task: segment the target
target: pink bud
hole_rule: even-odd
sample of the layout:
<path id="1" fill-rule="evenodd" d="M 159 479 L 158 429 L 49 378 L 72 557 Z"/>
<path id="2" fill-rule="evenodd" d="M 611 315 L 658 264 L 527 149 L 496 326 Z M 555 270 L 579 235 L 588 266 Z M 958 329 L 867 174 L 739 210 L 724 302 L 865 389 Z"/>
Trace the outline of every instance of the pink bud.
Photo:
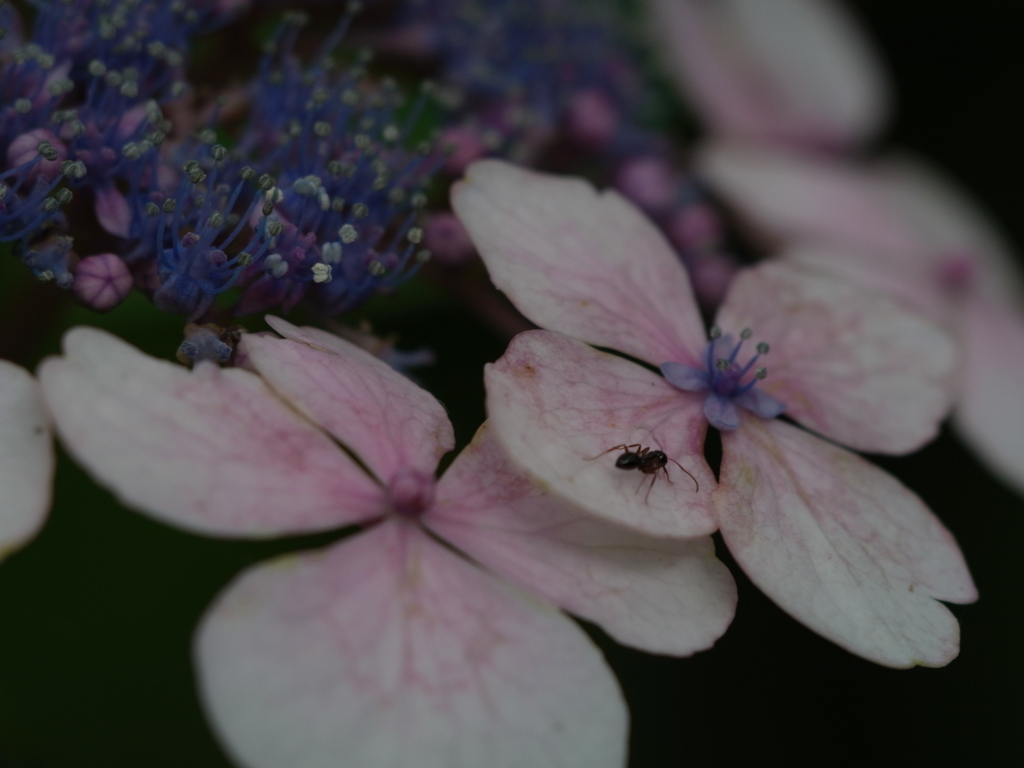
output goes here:
<path id="1" fill-rule="evenodd" d="M 439 144 L 444 151 L 450 151 L 444 166 L 445 170 L 453 175 L 461 176 L 469 164 L 484 155 L 486 151 L 483 140 L 477 132 L 465 127 L 452 127 L 442 133 Z"/>
<path id="2" fill-rule="evenodd" d="M 566 130 L 570 138 L 592 149 L 602 148 L 612 141 L 619 127 L 619 111 L 606 95 L 595 89 L 588 89 L 575 94 L 568 105 L 566 115 Z"/>
<path id="3" fill-rule="evenodd" d="M 140 104 L 124 112 L 117 124 L 117 133 L 121 140 L 124 141 L 131 137 L 148 118 L 148 110 L 146 104 Z"/>
<path id="4" fill-rule="evenodd" d="M 620 168 L 616 178 L 616 185 L 621 192 L 650 213 L 654 214 L 663 213 L 672 206 L 676 197 L 676 177 L 665 160 L 652 156 L 640 156 L 625 162 Z"/>
<path id="5" fill-rule="evenodd" d="M 689 269 L 691 281 L 696 295 L 700 304 L 707 308 L 717 308 L 725 297 L 732 280 L 738 269 L 738 265 L 730 258 L 719 254 L 708 254 L 691 263 Z"/>
<path id="6" fill-rule="evenodd" d="M 470 260 L 475 252 L 475 248 L 465 228 L 454 214 L 447 212 L 441 212 L 433 215 L 426 223 L 424 229 L 424 242 L 432 254 L 432 258 L 442 265 L 451 266 L 462 264 Z"/>
<path id="7" fill-rule="evenodd" d="M 251 0 L 218 0 L 215 4 L 215 10 L 224 16 L 229 16 L 237 13 L 240 14 L 248 10 L 251 5 Z"/>
<path id="8" fill-rule="evenodd" d="M 708 205 L 704 203 L 689 204 L 673 216 L 667 227 L 668 234 L 676 246 L 685 250 L 703 249 L 718 242 L 721 237 L 721 224 L 716 212 Z"/>
<path id="9" fill-rule="evenodd" d="M 126 264 L 118 257 L 110 252 L 86 257 L 79 262 L 75 270 L 72 292 L 76 299 L 84 305 L 98 312 L 108 312 L 124 300 L 132 289 L 133 279 Z"/>
<path id="10" fill-rule="evenodd" d="M 114 235 L 124 238 L 129 237 L 133 215 L 130 205 L 122 193 L 110 183 L 96 188 L 94 209 L 98 221 L 105 230 Z"/>

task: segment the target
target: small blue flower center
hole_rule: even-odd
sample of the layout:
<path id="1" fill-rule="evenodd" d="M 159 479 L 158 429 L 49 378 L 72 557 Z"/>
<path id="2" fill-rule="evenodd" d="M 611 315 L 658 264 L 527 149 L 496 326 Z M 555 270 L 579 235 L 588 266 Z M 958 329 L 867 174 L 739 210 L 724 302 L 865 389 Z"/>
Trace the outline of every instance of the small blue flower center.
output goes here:
<path id="1" fill-rule="evenodd" d="M 756 354 L 741 362 L 741 352 L 745 343 L 753 334 L 749 328 L 740 332 L 738 341 L 730 334 L 725 335 L 717 328 L 712 328 L 702 367 L 698 368 L 674 362 L 663 363 L 660 367 L 667 380 L 675 387 L 689 392 L 707 392 L 704 404 L 705 417 L 712 426 L 722 430 L 731 430 L 739 427 L 739 413 L 736 407 L 741 407 L 763 418 L 774 418 L 785 410 L 785 405 L 758 388 L 757 384 L 767 377 L 766 367 L 756 367 L 760 358 L 769 352 L 770 346 L 763 341 L 756 344 Z"/>

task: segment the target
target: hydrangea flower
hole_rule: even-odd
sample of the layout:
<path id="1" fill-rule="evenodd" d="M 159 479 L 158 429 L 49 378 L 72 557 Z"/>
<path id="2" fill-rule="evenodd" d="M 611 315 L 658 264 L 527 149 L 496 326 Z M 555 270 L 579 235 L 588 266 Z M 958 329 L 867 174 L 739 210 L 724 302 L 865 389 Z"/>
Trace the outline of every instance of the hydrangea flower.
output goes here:
<path id="1" fill-rule="evenodd" d="M 830 640 L 872 661 L 895 667 L 947 664 L 957 653 L 959 628 L 953 615 L 935 599 L 970 603 L 977 595 L 954 539 L 917 497 L 893 478 L 837 443 L 862 451 L 904 453 L 930 440 L 949 405 L 954 345 L 929 323 L 884 298 L 824 276 L 781 264 L 766 264 L 739 274 L 719 311 L 715 326 L 739 334 L 739 341 L 713 332 L 707 343 L 686 275 L 666 242 L 640 212 L 614 192 L 597 193 L 585 182 L 533 173 L 495 161 L 481 161 L 453 191 L 453 205 L 480 250 L 496 285 L 535 323 L 553 330 L 522 333 L 486 374 L 491 424 L 510 458 L 531 477 L 594 512 L 652 534 L 704 533 L 716 523 L 736 560 L 758 586 L 790 614 Z M 610 462 L 592 459 L 619 443 L 658 447 L 700 479 L 700 493 L 684 483 L 657 482 L 647 500 Z M 720 429 L 723 455 L 717 488 L 702 454 L 708 422 Z M 594 349 L 583 341 L 662 367 L 664 377 L 635 362 Z M 822 437 L 774 417 L 784 405 L 786 416 Z M 767 376 L 756 372 L 767 359 Z"/>
<path id="2" fill-rule="evenodd" d="M 292 554 L 247 570 L 219 596 L 201 623 L 195 645 L 202 695 L 217 731 L 234 757 L 245 766 L 335 766 L 341 754 L 350 768 L 398 765 L 475 768 L 493 763 L 510 766 L 620 766 L 625 758 L 626 712 L 613 676 L 588 638 L 551 603 L 598 623 L 622 642 L 652 651 L 684 655 L 707 647 L 723 632 L 734 610 L 735 586 L 707 537 L 686 541 L 658 540 L 594 520 L 570 504 L 546 495 L 511 468 L 485 426 L 438 481 L 434 474 L 438 459 L 454 445 L 452 428 L 440 402 L 375 357 L 323 331 L 268 319 L 285 338 L 244 336 L 240 355 L 254 372 L 200 361 L 192 371 L 147 357 L 98 329 L 74 329 L 64 338 L 65 357 L 45 360 L 39 373 L 63 440 L 73 455 L 127 504 L 177 526 L 212 535 L 262 537 L 358 525 L 364 530 L 320 552 Z"/>
<path id="3" fill-rule="evenodd" d="M 157 0 L 116 0 L 112 2 L 35 2 L 31 37 L 0 51 L 0 157 L 7 161 L 0 169 L 0 241 L 14 241 L 16 253 L 40 280 L 52 280 L 96 311 L 107 311 L 124 298 L 134 280 L 145 286 L 155 255 L 156 222 L 144 213 L 146 205 L 167 175 L 159 150 L 172 126 L 162 113 L 162 105 L 182 106 L 181 97 L 188 92 L 184 64 L 192 38 L 223 23 L 247 4 L 243 2 L 204 0 L 186 3 Z M 112 252 L 86 257 L 83 271 L 72 243 L 85 223 L 85 241 L 94 241 L 98 233 L 87 225 L 90 219 L 122 242 L 113 248 L 125 262 L 124 268 L 112 264 Z M 12 13 L 0 17 L 0 37 L 11 20 Z M 90 212 L 82 213 L 83 202 L 92 202 Z"/>
<path id="4" fill-rule="evenodd" d="M 887 116 L 889 99 L 885 79 L 873 50 L 843 6 L 833 0 L 648 0 L 655 32 L 662 40 L 669 70 L 692 105 L 715 133 L 734 138 L 813 149 L 843 149 L 872 136 Z"/>
<path id="5" fill-rule="evenodd" d="M 44 520 L 50 505 L 55 458 L 50 437 L 50 421 L 36 381 L 27 371 L 7 361 L 0 360 L 0 503 L 0 560 L 34 536 Z"/>
<path id="6" fill-rule="evenodd" d="M 1024 493 L 1024 410 L 1020 406 L 1020 382 L 1024 376 L 1024 284 L 1011 251 L 989 221 L 961 191 L 925 164 L 908 158 L 896 158 L 865 166 L 716 142 L 705 149 L 701 165 L 705 176 L 717 191 L 755 230 L 784 245 L 779 257 L 814 266 L 897 298 L 947 327 L 963 347 L 954 423 L 959 433 L 998 475 Z"/>

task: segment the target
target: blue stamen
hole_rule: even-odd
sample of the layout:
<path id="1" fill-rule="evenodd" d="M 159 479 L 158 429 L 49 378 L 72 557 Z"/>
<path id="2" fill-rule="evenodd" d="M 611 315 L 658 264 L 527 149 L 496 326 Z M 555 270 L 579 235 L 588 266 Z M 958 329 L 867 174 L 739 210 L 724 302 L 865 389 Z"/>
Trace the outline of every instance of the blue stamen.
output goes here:
<path id="1" fill-rule="evenodd" d="M 704 409 L 705 416 L 711 425 L 723 430 L 735 429 L 740 423 L 737 405 L 763 418 L 774 418 L 785 410 L 785 406 L 761 390 L 756 390 L 757 383 L 767 376 L 767 368 L 758 368 L 752 377 L 746 378 L 762 355 L 767 354 L 769 346 L 763 342 L 758 343 L 756 354 L 742 366 L 736 362 L 744 342 L 752 335 L 748 328 L 744 330 L 735 345 L 730 335 L 722 336 L 717 329 L 712 329 L 704 357 L 704 368 L 700 369 L 674 362 L 662 363 L 661 369 L 669 383 L 684 391 L 707 392 Z M 728 358 L 718 356 L 717 349 L 731 348 Z"/>

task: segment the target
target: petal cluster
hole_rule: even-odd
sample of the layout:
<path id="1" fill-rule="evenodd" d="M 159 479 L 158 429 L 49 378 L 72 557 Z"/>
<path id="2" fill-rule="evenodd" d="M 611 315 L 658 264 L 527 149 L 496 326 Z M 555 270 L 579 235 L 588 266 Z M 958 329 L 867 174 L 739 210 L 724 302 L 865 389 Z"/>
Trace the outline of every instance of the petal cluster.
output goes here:
<path id="1" fill-rule="evenodd" d="M 542 764 L 617 766 L 625 759 L 626 712 L 614 678 L 594 646 L 554 605 L 599 623 L 620 641 L 656 652 L 686 655 L 710 646 L 732 619 L 736 588 L 708 538 L 672 542 L 594 520 L 576 506 L 545 493 L 510 464 L 486 425 L 438 481 L 434 476 L 438 459 L 453 447 L 453 430 L 439 401 L 368 353 L 329 333 L 269 318 L 281 336 L 244 336 L 238 348 L 249 370 L 225 369 L 201 360 L 192 371 L 148 357 L 101 331 L 79 328 L 66 335 L 64 356 L 45 361 L 39 374 L 62 438 L 76 458 L 129 505 L 178 526 L 216 535 L 258 537 L 359 525 L 363 530 L 320 552 L 295 554 L 249 569 L 224 591 L 205 615 L 196 640 L 203 699 L 227 748 L 246 766 L 325 765 L 343 752 L 353 767 L 414 762 L 428 766 L 475 766 L 496 761 L 525 768 Z"/>
<path id="2" fill-rule="evenodd" d="M 956 655 L 958 629 L 947 610 L 932 598 L 969 602 L 976 595 L 956 544 L 910 492 L 854 454 L 771 418 L 783 403 L 786 415 L 825 437 L 865 451 L 898 453 L 915 449 L 932 437 L 950 405 L 955 346 L 940 330 L 888 300 L 822 274 L 779 263 L 763 265 L 739 274 L 716 317 L 717 328 L 754 329 L 771 361 L 771 373 L 749 390 L 723 335 L 708 348 L 686 277 L 666 242 L 636 210 L 612 192 L 598 193 L 582 181 L 545 176 L 492 161 L 481 161 L 453 191 L 453 204 L 491 271 L 492 279 L 530 319 L 551 330 L 523 333 L 487 372 L 488 408 L 495 432 L 510 457 L 531 476 L 596 513 L 646 532 L 675 536 L 702 533 L 716 523 L 741 566 L 780 605 L 813 629 L 858 654 L 890 666 L 946 663 Z M 700 479 L 700 493 L 683 483 L 660 482 L 646 500 L 610 462 L 592 460 L 604 449 L 630 443 L 658 448 Z M 722 472 L 717 489 L 702 453 L 707 423 L 724 426 Z M 844 569 L 825 577 L 812 565 L 834 550 L 859 553 Z M 593 349 L 569 336 L 669 369 L 666 379 L 637 364 Z M 754 391 L 771 398 L 732 412 L 714 406 Z M 887 479 L 870 504 L 856 501 L 859 484 L 877 484 L 879 474 Z M 793 557 L 802 558 L 801 591 L 787 590 Z M 764 525 L 783 525 L 787 536 L 758 538 L 756 531 Z M 866 629 L 866 606 L 885 618 L 880 628 Z M 786 525 L 786 515 L 807 515 L 817 524 Z M 919 536 L 922 543 L 909 555 L 898 541 Z M 949 577 L 941 586 L 922 574 L 933 570 Z"/>
<path id="3" fill-rule="evenodd" d="M 706 146 L 700 161 L 705 178 L 753 226 L 780 244 L 779 258 L 816 269 L 885 294 L 941 323 L 961 343 L 962 355 L 954 423 L 959 433 L 999 475 L 1019 490 L 1024 487 L 1024 413 L 1018 406 L 1018 383 L 1024 374 L 1024 282 L 1002 237 L 970 199 L 945 178 L 921 162 L 905 157 L 864 165 L 719 142 Z"/>

